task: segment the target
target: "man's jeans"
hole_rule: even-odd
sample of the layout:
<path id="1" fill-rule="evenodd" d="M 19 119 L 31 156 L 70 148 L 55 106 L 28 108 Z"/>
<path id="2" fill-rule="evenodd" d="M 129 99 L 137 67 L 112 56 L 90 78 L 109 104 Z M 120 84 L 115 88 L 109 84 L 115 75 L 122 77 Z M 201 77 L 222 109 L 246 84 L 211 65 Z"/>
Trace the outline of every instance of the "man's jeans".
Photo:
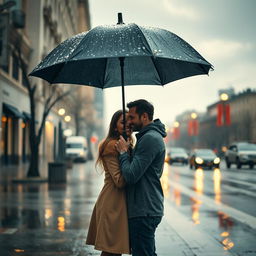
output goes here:
<path id="1" fill-rule="evenodd" d="M 132 255 L 135 256 L 157 256 L 156 252 L 155 243 L 155 232 L 158 225 L 161 221 L 162 217 L 155 216 L 145 217 L 147 216 L 143 217 L 129 218 L 129 228 L 130 240 L 132 251 Z"/>

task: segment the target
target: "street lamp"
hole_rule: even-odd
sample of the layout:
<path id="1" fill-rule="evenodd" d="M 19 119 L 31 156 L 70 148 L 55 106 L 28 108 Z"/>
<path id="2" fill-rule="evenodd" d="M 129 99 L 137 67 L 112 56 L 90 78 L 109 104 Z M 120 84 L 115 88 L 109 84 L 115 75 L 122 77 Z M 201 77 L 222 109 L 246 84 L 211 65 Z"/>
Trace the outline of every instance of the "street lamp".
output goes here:
<path id="1" fill-rule="evenodd" d="M 180 125 L 181 124 L 177 121 L 174 122 L 174 127 L 178 128 Z"/>
<path id="2" fill-rule="evenodd" d="M 61 116 L 63 116 L 65 113 L 66 112 L 64 108 L 60 108 L 58 111 L 58 114 Z"/>
<path id="3" fill-rule="evenodd" d="M 198 121 L 198 114 L 196 112 L 192 112 L 190 115 L 190 118 L 188 122 L 188 135 L 192 137 L 193 146 L 195 147 L 197 143 L 198 137 L 199 124 Z"/>
<path id="4" fill-rule="evenodd" d="M 175 121 L 173 125 L 173 139 L 178 140 L 180 137 L 180 123 L 177 121 Z"/>
<path id="5" fill-rule="evenodd" d="M 229 99 L 229 95 L 226 93 L 222 93 L 220 96 L 221 101 L 227 101 Z"/>
<path id="6" fill-rule="evenodd" d="M 191 117 L 192 119 L 196 119 L 197 117 L 197 115 L 194 111 L 192 114 L 191 112 Z"/>
<path id="7" fill-rule="evenodd" d="M 71 120 L 71 116 L 67 115 L 67 117 L 66 115 L 64 119 L 65 121 L 66 122 L 70 122 Z"/>
<path id="8" fill-rule="evenodd" d="M 217 126 L 229 125 L 231 124 L 230 111 L 230 106 L 228 102 L 229 98 L 229 95 L 226 93 L 222 93 L 220 96 L 220 101 L 217 105 L 217 120 L 216 122 Z"/>

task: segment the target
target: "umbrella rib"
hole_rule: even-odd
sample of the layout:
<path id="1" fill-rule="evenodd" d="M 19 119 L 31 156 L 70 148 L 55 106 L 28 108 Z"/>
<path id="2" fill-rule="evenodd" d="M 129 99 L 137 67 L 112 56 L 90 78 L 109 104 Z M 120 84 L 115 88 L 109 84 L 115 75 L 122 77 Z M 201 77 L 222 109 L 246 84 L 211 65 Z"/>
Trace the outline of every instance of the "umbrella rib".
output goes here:
<path id="1" fill-rule="evenodd" d="M 156 70 L 160 81 L 162 85 L 164 85 L 160 75 L 159 71 L 155 62 L 155 58 L 153 57 L 151 57 L 151 59 Z"/>
<path id="2" fill-rule="evenodd" d="M 160 76 L 159 70 L 158 69 L 154 60 L 154 57 L 152 57 L 153 55 L 152 50 L 147 40 L 147 39 L 144 34 L 141 30 L 139 26 L 136 24 L 134 24 L 138 29 L 140 33 L 144 39 L 149 49 L 151 50 L 151 55 L 152 53 L 151 59 L 157 72 L 159 79 L 162 85 L 163 85 L 162 80 Z"/>
<path id="3" fill-rule="evenodd" d="M 106 72 L 108 60 L 108 58 L 105 58 L 105 62 L 104 73 L 103 72 L 104 75 L 103 80 L 103 84 L 102 88 L 103 90 L 104 86 L 106 79 Z"/>

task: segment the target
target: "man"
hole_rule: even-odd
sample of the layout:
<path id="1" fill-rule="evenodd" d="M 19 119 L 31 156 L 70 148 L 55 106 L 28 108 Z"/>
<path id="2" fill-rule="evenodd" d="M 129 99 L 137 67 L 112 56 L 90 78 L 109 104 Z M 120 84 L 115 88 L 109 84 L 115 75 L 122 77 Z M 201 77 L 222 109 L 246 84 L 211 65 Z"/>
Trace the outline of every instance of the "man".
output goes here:
<path id="1" fill-rule="evenodd" d="M 165 146 L 162 138 L 166 136 L 165 128 L 159 119 L 153 121 L 154 108 L 152 104 L 145 100 L 141 99 L 126 104 L 129 109 L 128 116 L 128 123 L 134 131 L 139 131 L 136 135 L 137 141 L 136 145 L 133 151 L 132 158 L 127 152 L 128 148 L 128 144 L 122 136 L 116 145 L 117 149 L 120 153 L 120 168 L 123 176 L 127 184 L 127 198 L 129 229 L 132 252 L 132 256 L 155 256 L 155 231 L 163 216 L 163 193 L 160 180 L 162 174 L 165 155 Z"/>

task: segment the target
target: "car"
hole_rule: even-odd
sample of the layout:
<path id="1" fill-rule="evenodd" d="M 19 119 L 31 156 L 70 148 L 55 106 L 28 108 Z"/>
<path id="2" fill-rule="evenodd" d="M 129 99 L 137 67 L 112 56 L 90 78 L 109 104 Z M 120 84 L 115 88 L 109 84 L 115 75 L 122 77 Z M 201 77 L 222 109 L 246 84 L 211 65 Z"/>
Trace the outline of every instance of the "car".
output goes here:
<path id="1" fill-rule="evenodd" d="M 216 155 L 214 151 L 210 149 L 196 149 L 191 152 L 189 161 L 190 169 L 194 168 L 197 169 L 200 167 L 203 168 L 203 167 L 207 167 L 210 169 L 215 168 L 219 168 L 220 162 L 220 158 Z"/>
<path id="2" fill-rule="evenodd" d="M 169 164 L 177 163 L 188 164 L 188 155 L 185 149 L 180 147 L 170 147 L 172 148 L 168 148 L 167 152 L 167 156 Z"/>
<path id="3" fill-rule="evenodd" d="M 87 150 L 88 152 L 87 142 L 86 138 L 82 136 L 71 136 L 66 138 L 66 149 L 65 154 L 66 152 L 66 158 L 71 160 L 74 161 L 86 162 L 87 160 Z"/>
<path id="4" fill-rule="evenodd" d="M 237 169 L 239 169 L 244 165 L 249 165 L 250 169 L 254 169 L 253 168 L 256 163 L 256 144 L 254 144 L 246 142 L 239 142 L 235 143 L 232 143 L 229 147 L 225 154 L 225 159 L 227 168 L 230 168 L 232 164 L 236 164 Z"/>

